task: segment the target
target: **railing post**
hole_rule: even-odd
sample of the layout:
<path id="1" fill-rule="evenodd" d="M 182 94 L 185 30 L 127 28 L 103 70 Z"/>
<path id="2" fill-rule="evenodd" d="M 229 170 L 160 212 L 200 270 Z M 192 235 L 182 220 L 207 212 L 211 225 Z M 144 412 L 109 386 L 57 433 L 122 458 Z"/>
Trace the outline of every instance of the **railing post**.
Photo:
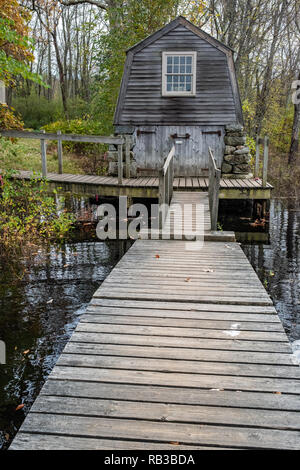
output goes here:
<path id="1" fill-rule="evenodd" d="M 265 136 L 264 141 L 264 152 L 263 169 L 262 186 L 265 187 L 266 187 L 267 181 L 268 163 L 269 149 L 269 137 L 267 136 Z"/>
<path id="2" fill-rule="evenodd" d="M 125 174 L 126 178 L 130 178 L 130 138 L 129 136 L 125 136 L 125 159 L 126 163 L 125 170 Z"/>
<path id="3" fill-rule="evenodd" d="M 209 163 L 209 189 L 208 193 L 209 197 L 209 203 L 211 226 L 211 231 L 217 231 L 218 212 L 219 202 L 219 191 L 221 174 L 221 170 L 217 168 L 213 154 L 210 147 L 209 149 L 209 156 L 210 154 Z"/>
<path id="4" fill-rule="evenodd" d="M 121 185 L 123 184 L 123 146 L 122 144 L 118 144 L 118 184 Z"/>
<path id="5" fill-rule="evenodd" d="M 41 138 L 40 141 L 41 147 L 41 151 L 42 169 L 42 175 L 45 179 L 47 176 L 47 163 L 46 146 L 46 142 L 45 138 Z M 43 133 L 45 133 L 45 130 L 43 130 Z"/>
<path id="6" fill-rule="evenodd" d="M 63 155 L 62 144 L 62 140 L 60 139 L 58 139 L 57 144 L 58 163 L 58 173 L 61 174 L 63 173 Z M 57 131 L 57 134 L 60 135 L 61 135 L 61 131 Z"/>
<path id="7" fill-rule="evenodd" d="M 211 222 L 212 228 L 211 226 L 212 231 L 217 231 L 218 212 L 219 202 L 219 190 L 221 173 L 218 169 L 215 173 L 214 183 L 214 187 L 212 207 L 212 218 Z"/>
<path id="8" fill-rule="evenodd" d="M 163 169 L 159 171 L 159 228 L 162 229 L 164 221 L 165 213 L 165 178 L 164 171 Z"/>
<path id="9" fill-rule="evenodd" d="M 257 134 L 256 139 L 256 151 L 255 168 L 255 178 L 258 178 L 259 174 L 259 169 L 260 151 L 260 138 Z"/>

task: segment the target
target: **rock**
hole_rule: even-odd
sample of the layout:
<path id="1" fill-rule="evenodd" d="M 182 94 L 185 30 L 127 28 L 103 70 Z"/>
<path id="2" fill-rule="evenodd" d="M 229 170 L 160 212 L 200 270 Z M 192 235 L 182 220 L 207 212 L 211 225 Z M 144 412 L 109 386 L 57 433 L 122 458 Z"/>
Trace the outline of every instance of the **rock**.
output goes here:
<path id="1" fill-rule="evenodd" d="M 239 155 L 233 154 L 235 155 L 225 155 L 224 157 L 224 161 L 231 164 L 244 164 L 248 163 L 250 159 L 250 155 L 246 154 Z"/>
<path id="2" fill-rule="evenodd" d="M 109 151 L 107 155 L 107 160 L 110 162 L 114 162 L 118 160 L 118 152 L 114 151 L 113 153 L 113 151 Z"/>
<path id="3" fill-rule="evenodd" d="M 227 134 L 227 132 L 239 132 L 243 131 L 243 126 L 240 124 L 235 123 L 231 123 L 231 124 L 226 125 L 225 129 Z"/>
<path id="4" fill-rule="evenodd" d="M 245 146 L 246 147 L 243 147 L 235 151 L 234 154 L 237 155 L 250 154 L 250 150 L 249 147 Z"/>
<path id="5" fill-rule="evenodd" d="M 108 171 L 108 175 L 111 176 L 117 175 L 118 171 L 118 167 L 117 162 L 109 162 Z"/>
<path id="6" fill-rule="evenodd" d="M 246 142 L 246 136 L 225 136 L 224 140 L 226 145 L 231 146 L 235 146 L 244 145 Z"/>
<path id="7" fill-rule="evenodd" d="M 232 165 L 228 163 L 224 162 L 223 161 L 222 168 L 222 173 L 231 173 L 232 171 Z"/>
<path id="8" fill-rule="evenodd" d="M 227 155 L 231 154 L 235 152 L 236 147 L 230 146 L 225 146 L 225 149 L 224 154 Z"/>
<path id="9" fill-rule="evenodd" d="M 242 174 L 251 172 L 250 171 L 250 166 L 247 164 L 241 164 L 237 165 L 234 165 L 233 169 L 233 173 L 238 174 Z"/>

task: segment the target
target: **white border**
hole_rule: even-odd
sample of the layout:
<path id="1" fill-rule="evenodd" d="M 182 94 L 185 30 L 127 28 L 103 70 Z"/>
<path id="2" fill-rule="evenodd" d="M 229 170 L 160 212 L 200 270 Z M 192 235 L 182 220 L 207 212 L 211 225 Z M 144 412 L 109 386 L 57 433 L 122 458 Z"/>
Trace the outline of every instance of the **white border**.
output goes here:
<path id="1" fill-rule="evenodd" d="M 196 96 L 196 75 L 197 55 L 197 51 L 163 51 L 162 54 L 162 96 L 170 97 L 183 96 Z M 175 92 L 174 91 L 168 92 L 167 89 L 166 71 L 167 69 L 167 57 L 171 55 L 173 56 L 175 55 L 179 56 L 188 55 L 192 56 L 192 90 L 189 92 L 185 91 L 181 91 Z"/>

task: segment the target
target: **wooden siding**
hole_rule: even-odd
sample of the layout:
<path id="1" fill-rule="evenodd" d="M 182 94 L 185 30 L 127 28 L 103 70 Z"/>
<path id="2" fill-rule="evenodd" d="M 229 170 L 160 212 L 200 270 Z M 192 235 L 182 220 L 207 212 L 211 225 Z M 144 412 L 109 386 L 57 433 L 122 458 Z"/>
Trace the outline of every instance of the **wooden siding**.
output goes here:
<path id="1" fill-rule="evenodd" d="M 239 121 L 237 113 L 236 95 L 233 91 L 233 81 L 229 67 L 229 56 L 231 52 L 225 53 L 200 37 L 183 25 L 180 24 L 138 52 L 130 51 L 125 69 L 125 73 L 118 105 L 115 125 L 159 125 L 185 125 L 202 124 L 223 125 L 227 123 Z M 162 65 L 162 52 L 168 50 L 189 51 L 193 50 L 197 51 L 197 76 L 196 97 L 162 97 L 161 83 Z"/>
<path id="2" fill-rule="evenodd" d="M 135 134 L 136 136 L 136 144 L 133 150 L 135 159 L 138 167 L 144 170 L 152 170 L 154 176 L 163 165 L 164 159 L 169 152 L 174 141 L 181 141 L 182 145 L 176 145 L 176 154 L 174 162 L 174 166 L 175 176 L 199 176 L 203 175 L 203 170 L 208 170 L 208 147 L 212 148 L 219 168 L 222 164 L 224 151 L 224 127 L 220 126 L 137 126 Z M 187 139 L 179 138 L 186 134 L 191 136 Z M 176 140 L 170 137 L 175 134 L 179 136 Z M 220 135 L 213 132 L 218 132 L 219 131 Z M 141 133 L 146 130 L 146 133 Z"/>

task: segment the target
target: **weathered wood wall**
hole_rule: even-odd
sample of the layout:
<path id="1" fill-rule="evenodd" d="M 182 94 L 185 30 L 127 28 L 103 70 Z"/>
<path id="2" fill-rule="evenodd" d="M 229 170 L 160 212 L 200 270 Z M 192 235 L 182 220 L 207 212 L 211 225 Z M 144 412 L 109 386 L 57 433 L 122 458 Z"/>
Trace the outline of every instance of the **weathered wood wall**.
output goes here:
<path id="1" fill-rule="evenodd" d="M 121 91 L 116 114 L 116 125 L 209 125 L 222 125 L 238 121 L 236 95 L 233 90 L 231 63 L 226 54 L 207 41 L 199 37 L 180 23 L 178 26 L 138 52 L 132 51 L 133 55 L 127 62 L 124 73 L 124 82 L 129 82 Z M 188 97 L 163 97 L 161 91 L 162 69 L 162 51 L 168 50 L 177 51 L 197 51 L 197 75 L 196 96 Z"/>
<path id="2" fill-rule="evenodd" d="M 180 145 L 176 145 L 176 152 L 174 162 L 174 168 L 175 176 L 199 176 L 208 173 L 209 161 L 209 154 L 208 147 L 212 149 L 216 160 L 217 166 L 221 168 L 224 152 L 224 126 L 137 126 L 135 133 L 136 144 L 133 150 L 135 159 L 137 163 L 137 167 L 141 169 L 148 170 L 146 174 L 156 174 L 163 166 L 164 159 L 168 154 L 174 142 L 179 141 L 183 143 Z M 179 137 L 187 134 L 191 136 L 187 139 Z M 178 134 L 178 138 L 173 139 L 169 136 Z"/>

